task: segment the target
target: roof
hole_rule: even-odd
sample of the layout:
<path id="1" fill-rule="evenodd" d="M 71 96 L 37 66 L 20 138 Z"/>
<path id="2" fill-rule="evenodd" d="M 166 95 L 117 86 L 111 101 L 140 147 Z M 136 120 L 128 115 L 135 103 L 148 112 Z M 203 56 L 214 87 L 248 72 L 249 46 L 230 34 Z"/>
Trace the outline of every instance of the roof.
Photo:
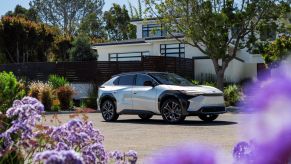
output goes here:
<path id="1" fill-rule="evenodd" d="M 138 22 L 146 20 L 159 20 L 159 18 L 155 17 L 151 18 L 147 18 L 141 19 L 132 19 L 131 22 Z"/>
<path id="2" fill-rule="evenodd" d="M 158 73 L 168 73 L 166 72 L 149 71 L 137 71 L 135 72 L 127 72 L 118 74 L 113 76 L 113 77 L 125 75 L 139 74 L 143 74 Z"/>
<path id="3" fill-rule="evenodd" d="M 103 43 L 97 43 L 92 45 L 95 46 L 106 46 L 117 45 L 121 45 L 138 44 L 143 44 L 148 42 L 145 42 L 151 40 L 155 40 L 170 39 L 175 37 L 158 36 L 160 37 L 152 37 L 137 39 L 126 40 L 118 41 L 109 42 Z M 182 38 L 185 36 L 183 35 L 177 35 L 176 38 Z"/>

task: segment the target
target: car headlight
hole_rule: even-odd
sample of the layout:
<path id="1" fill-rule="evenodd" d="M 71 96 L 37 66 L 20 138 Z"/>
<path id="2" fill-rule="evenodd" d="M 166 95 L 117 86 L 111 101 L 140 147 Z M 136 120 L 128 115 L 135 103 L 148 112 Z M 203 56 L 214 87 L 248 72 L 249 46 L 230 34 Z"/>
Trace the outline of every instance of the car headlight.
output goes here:
<path id="1" fill-rule="evenodd" d="M 202 95 L 204 93 L 202 92 L 194 91 L 190 91 L 182 90 L 181 92 L 186 95 L 194 96 L 198 95 Z"/>

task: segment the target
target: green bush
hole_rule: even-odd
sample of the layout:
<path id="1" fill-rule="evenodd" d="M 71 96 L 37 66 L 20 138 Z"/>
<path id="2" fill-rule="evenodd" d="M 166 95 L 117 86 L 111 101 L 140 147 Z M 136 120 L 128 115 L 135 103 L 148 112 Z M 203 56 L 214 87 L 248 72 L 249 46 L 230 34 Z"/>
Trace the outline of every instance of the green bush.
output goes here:
<path id="1" fill-rule="evenodd" d="M 53 90 L 51 86 L 52 85 L 45 84 L 47 85 L 44 85 L 40 92 L 40 100 L 44 106 L 45 110 L 47 111 L 51 111 L 53 96 Z"/>
<path id="2" fill-rule="evenodd" d="M 11 107 L 14 100 L 23 98 L 25 95 L 25 87 L 22 83 L 18 81 L 12 72 L 9 73 L 5 72 L 1 72 L 0 75 L 0 112 L 5 113 L 8 108 Z"/>
<path id="3" fill-rule="evenodd" d="M 49 78 L 48 82 L 52 84 L 50 85 L 52 85 L 54 89 L 57 89 L 66 85 L 70 83 L 64 78 L 65 77 L 54 75 L 50 75 Z"/>
<path id="4" fill-rule="evenodd" d="M 57 89 L 57 96 L 60 102 L 60 108 L 63 110 L 69 110 L 72 106 L 72 99 L 74 94 L 74 90 L 70 85 L 66 85 L 64 86 L 63 86 Z"/>
<path id="5" fill-rule="evenodd" d="M 42 102 L 44 106 L 46 111 L 50 111 L 51 110 L 52 102 L 54 96 L 53 95 L 54 91 L 52 86 L 51 83 L 35 82 L 31 82 L 29 86 L 29 93 L 28 95 L 37 99 Z"/>
<path id="6" fill-rule="evenodd" d="M 241 93 L 240 88 L 236 85 L 230 85 L 226 87 L 225 87 L 224 91 L 225 101 L 226 102 L 226 106 L 233 106 L 237 104 L 241 99 Z"/>

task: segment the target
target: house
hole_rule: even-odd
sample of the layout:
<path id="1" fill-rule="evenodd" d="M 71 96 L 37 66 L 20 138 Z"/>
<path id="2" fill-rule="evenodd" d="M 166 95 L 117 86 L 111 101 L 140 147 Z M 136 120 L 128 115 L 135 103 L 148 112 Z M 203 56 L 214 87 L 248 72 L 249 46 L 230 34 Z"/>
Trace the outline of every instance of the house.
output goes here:
<path id="1" fill-rule="evenodd" d="M 114 42 L 100 43 L 96 44 L 91 47 L 98 51 L 99 57 L 98 61 L 130 61 L 141 60 L 143 56 L 159 56 L 174 57 L 187 58 L 194 59 L 195 65 L 195 80 L 206 80 L 211 76 L 215 76 L 215 71 L 212 62 L 206 55 L 202 53 L 196 48 L 190 45 L 186 44 L 182 44 L 175 38 L 183 39 L 185 37 L 181 34 L 174 35 L 177 38 L 169 37 L 167 33 L 158 22 L 154 17 L 153 19 L 143 20 L 133 20 L 131 23 L 137 27 L 137 38 L 132 40 L 127 40 Z M 248 53 L 247 49 L 243 49 L 238 52 L 237 58 L 232 61 L 229 65 L 225 73 L 225 77 L 226 81 L 231 82 L 238 82 L 245 79 L 254 78 L 258 76 L 258 72 L 260 72 L 260 69 L 264 68 L 264 63 L 263 59 L 261 55 Z"/>

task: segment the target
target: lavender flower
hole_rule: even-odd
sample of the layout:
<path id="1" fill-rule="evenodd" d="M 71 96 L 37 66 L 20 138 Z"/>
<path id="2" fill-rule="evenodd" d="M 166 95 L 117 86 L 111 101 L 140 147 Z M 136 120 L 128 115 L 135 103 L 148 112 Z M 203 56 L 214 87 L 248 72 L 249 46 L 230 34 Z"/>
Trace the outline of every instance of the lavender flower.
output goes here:
<path id="1" fill-rule="evenodd" d="M 250 87 L 248 93 L 251 93 L 251 96 L 243 107 L 248 110 L 255 111 L 256 113 L 251 115 L 249 119 L 249 127 L 245 128 L 247 130 L 245 135 L 255 141 L 256 145 L 241 143 L 235 147 L 233 155 L 238 162 L 243 163 L 266 164 L 278 164 L 291 162 L 291 127 L 290 129 L 291 121 L 290 117 L 291 115 L 291 77 L 289 71 L 291 67 L 285 67 L 286 69 L 281 68 L 270 78 L 263 82 L 258 83 Z"/>
<path id="2" fill-rule="evenodd" d="M 233 156 L 236 161 L 241 161 L 242 163 L 242 161 L 246 163 L 252 163 L 252 162 L 254 158 L 254 154 L 255 148 L 253 143 L 251 141 L 250 143 L 246 142 L 241 142 L 237 144 L 234 148 L 233 152 Z"/>
<path id="3" fill-rule="evenodd" d="M 136 163 L 138 158 L 137 153 L 137 152 L 133 150 L 129 150 L 125 155 L 128 159 L 128 162 L 131 164 L 135 164 Z"/>
<path id="4" fill-rule="evenodd" d="M 188 144 L 180 146 L 174 148 L 163 150 L 156 154 L 155 155 L 154 159 L 150 160 L 149 163 L 154 164 L 170 164 L 168 163 L 175 164 L 213 164 L 217 163 L 216 157 L 215 156 L 215 152 L 211 149 L 209 149 L 202 145 L 195 145 Z"/>
<path id="5" fill-rule="evenodd" d="M 42 153 L 37 153 L 34 158 L 34 162 L 39 162 L 43 161 L 46 164 L 73 164 L 71 163 L 77 164 L 81 164 L 83 163 L 83 159 L 82 158 L 79 154 L 74 151 L 71 150 L 67 151 L 62 151 L 48 150 L 50 151 L 40 152 Z"/>
<path id="6" fill-rule="evenodd" d="M 14 144 L 14 142 L 11 138 L 11 135 L 20 135 L 19 144 L 20 145 L 30 146 L 26 142 L 27 140 L 31 140 L 34 134 L 33 133 L 33 129 L 35 126 L 36 122 L 41 120 L 41 114 L 43 113 L 44 109 L 43 105 L 36 99 L 30 97 L 26 97 L 21 100 L 18 100 L 14 101 L 13 106 L 9 109 L 7 110 L 6 115 L 9 119 L 15 118 L 12 122 L 12 126 L 7 130 L 4 133 L 0 134 L 0 139 L 2 138 L 4 141 L 4 145 L 6 149 L 10 149 Z"/>

